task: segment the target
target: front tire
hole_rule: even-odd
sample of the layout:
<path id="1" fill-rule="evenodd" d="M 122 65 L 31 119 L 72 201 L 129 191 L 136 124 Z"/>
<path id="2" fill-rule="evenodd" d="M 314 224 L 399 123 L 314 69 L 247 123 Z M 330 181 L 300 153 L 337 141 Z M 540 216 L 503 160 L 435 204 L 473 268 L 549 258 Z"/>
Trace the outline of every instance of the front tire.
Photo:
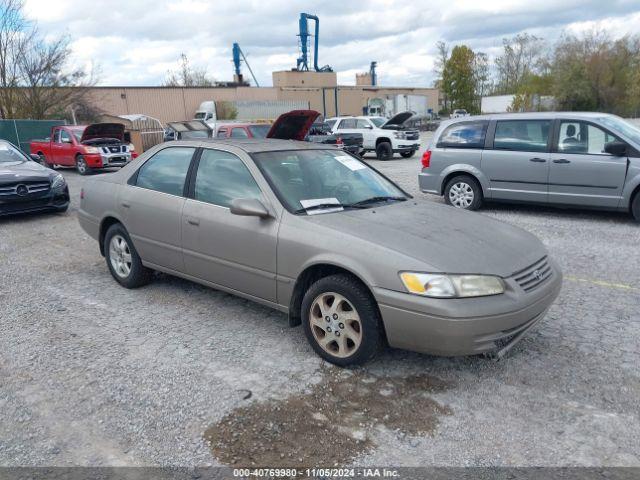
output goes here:
<path id="1" fill-rule="evenodd" d="M 392 159 L 393 155 L 393 151 L 391 143 L 383 141 L 379 143 L 376 147 L 376 154 L 378 159 L 384 161 Z"/>
<path id="2" fill-rule="evenodd" d="M 631 211 L 632 215 L 635 220 L 635 221 L 640 223 L 640 189 L 635 195 L 631 203 Z"/>
<path id="3" fill-rule="evenodd" d="M 412 151 L 402 152 L 400 153 L 403 158 L 411 158 L 415 154 L 415 150 L 410 150 Z"/>
<path id="4" fill-rule="evenodd" d="M 123 225 L 118 223 L 110 226 L 105 235 L 103 247 L 108 268 L 116 281 L 126 288 L 137 288 L 146 284 L 151 280 L 151 270 L 143 266 L 141 259 L 136 250 L 126 230 Z"/>
<path id="5" fill-rule="evenodd" d="M 83 155 L 78 155 L 76 158 L 76 169 L 79 174 L 83 176 L 86 175 L 90 174 L 92 170 L 87 164 L 85 159 Z"/>
<path id="6" fill-rule="evenodd" d="M 477 210 L 482 206 L 483 200 L 482 190 L 478 182 L 472 177 L 468 175 L 460 175 L 453 178 L 445 185 L 444 196 L 446 204 L 462 209 L 469 210 Z"/>
<path id="7" fill-rule="evenodd" d="M 302 321 L 306 337 L 316 353 L 329 362 L 339 366 L 357 365 L 367 362 L 381 349 L 383 341 L 382 323 L 377 305 L 369 290 L 353 277 L 345 274 L 336 274 L 321 279 L 312 284 L 305 294 L 302 303 Z"/>

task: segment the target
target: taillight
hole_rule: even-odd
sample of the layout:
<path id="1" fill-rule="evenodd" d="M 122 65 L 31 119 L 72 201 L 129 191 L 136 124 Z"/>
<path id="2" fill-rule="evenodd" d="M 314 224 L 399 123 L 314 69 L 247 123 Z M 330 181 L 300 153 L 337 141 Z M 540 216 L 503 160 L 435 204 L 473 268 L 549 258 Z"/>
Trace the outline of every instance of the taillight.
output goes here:
<path id="1" fill-rule="evenodd" d="M 343 145 L 343 141 L 341 137 L 337 137 L 336 142 L 337 145 Z"/>
<path id="2" fill-rule="evenodd" d="M 423 168 L 429 168 L 430 166 L 431 151 L 430 150 L 426 150 L 428 151 L 425 151 L 422 157 L 421 163 Z"/>

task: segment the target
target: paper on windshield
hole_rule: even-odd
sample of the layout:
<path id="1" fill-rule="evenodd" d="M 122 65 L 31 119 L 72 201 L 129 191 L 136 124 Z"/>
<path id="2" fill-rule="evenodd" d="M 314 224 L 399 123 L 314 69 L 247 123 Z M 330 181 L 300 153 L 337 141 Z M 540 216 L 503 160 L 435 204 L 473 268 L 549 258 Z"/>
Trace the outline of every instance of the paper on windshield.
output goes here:
<path id="1" fill-rule="evenodd" d="M 336 198 L 332 198 L 310 199 L 299 200 L 302 207 L 306 209 L 318 205 L 333 204 L 337 205 L 334 207 L 330 207 L 318 209 L 311 210 L 307 212 L 307 215 L 312 215 L 332 212 L 341 211 L 344 209 L 340 204 L 340 201 Z"/>
<path id="2" fill-rule="evenodd" d="M 345 155 L 339 155 L 334 158 L 351 170 L 354 171 L 364 169 L 367 167 L 363 163 L 358 161 L 352 157 Z"/>

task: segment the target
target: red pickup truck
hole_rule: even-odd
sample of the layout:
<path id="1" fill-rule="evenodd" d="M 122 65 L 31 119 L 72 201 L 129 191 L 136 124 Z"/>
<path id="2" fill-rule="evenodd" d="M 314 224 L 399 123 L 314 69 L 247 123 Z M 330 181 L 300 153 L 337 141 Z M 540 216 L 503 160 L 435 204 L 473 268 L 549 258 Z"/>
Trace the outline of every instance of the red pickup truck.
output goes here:
<path id="1" fill-rule="evenodd" d="M 52 128 L 50 137 L 44 140 L 34 140 L 30 142 L 30 152 L 39 156 L 42 164 L 49 167 L 57 166 L 75 166 L 80 175 L 85 175 L 96 169 L 124 166 L 138 156 L 132 144 L 125 142 L 125 130 L 124 125 L 116 123 L 100 123 L 87 126 L 57 126 Z"/>

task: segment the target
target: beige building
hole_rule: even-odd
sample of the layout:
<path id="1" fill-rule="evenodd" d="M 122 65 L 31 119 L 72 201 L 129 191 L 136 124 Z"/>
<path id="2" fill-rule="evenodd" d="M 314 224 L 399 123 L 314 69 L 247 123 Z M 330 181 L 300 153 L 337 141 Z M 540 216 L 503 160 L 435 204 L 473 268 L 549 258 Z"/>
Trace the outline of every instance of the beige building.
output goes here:
<path id="1" fill-rule="evenodd" d="M 89 101 L 106 114 L 117 115 L 144 114 L 158 119 L 163 123 L 170 121 L 191 119 L 202 101 L 286 100 L 301 100 L 309 103 L 310 108 L 318 111 L 327 117 L 338 115 L 361 115 L 371 99 L 378 98 L 384 99 L 397 95 L 421 95 L 427 97 L 427 105 L 436 112 L 438 108 L 438 90 L 433 88 L 386 87 L 365 85 L 347 86 L 338 86 L 336 72 L 312 72 L 282 71 L 273 73 L 273 87 L 193 87 L 185 88 L 163 87 L 94 87 L 89 90 Z"/>

